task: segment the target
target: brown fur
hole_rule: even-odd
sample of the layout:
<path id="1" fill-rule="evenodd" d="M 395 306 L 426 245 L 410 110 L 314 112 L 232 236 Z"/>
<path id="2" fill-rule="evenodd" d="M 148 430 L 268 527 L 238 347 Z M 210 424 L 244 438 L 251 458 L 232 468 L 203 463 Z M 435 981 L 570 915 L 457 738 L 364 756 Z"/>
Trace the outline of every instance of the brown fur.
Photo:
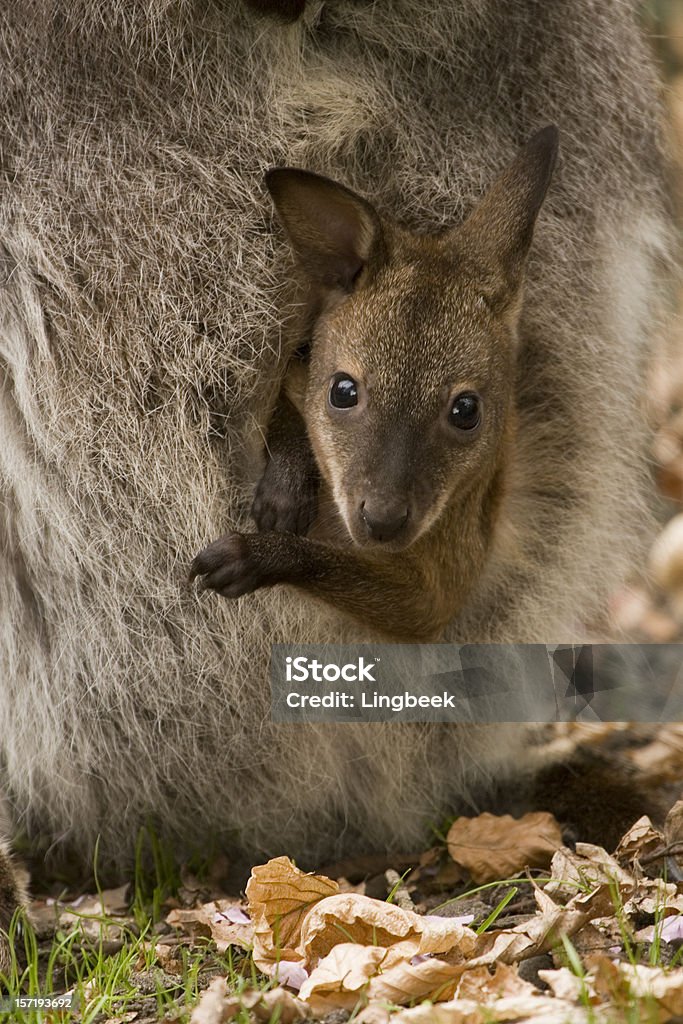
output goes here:
<path id="1" fill-rule="evenodd" d="M 0 976 L 8 977 L 11 966 L 11 954 L 7 938 L 11 928 L 13 918 L 18 908 L 24 906 L 27 901 L 27 897 L 25 885 L 25 872 L 13 861 L 7 844 L 0 840 Z M 0 994 L 4 988 L 0 983 Z"/>

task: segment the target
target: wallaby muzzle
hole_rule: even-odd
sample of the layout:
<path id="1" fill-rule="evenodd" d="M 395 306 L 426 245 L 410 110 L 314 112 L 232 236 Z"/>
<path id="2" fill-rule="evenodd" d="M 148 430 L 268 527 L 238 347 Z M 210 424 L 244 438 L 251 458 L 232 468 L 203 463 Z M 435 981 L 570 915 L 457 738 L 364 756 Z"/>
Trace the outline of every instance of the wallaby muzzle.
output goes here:
<path id="1" fill-rule="evenodd" d="M 383 543 L 395 539 L 404 531 L 410 516 L 410 511 L 406 501 L 399 498 L 384 498 L 379 495 L 362 500 L 359 507 L 359 515 L 371 540 Z"/>

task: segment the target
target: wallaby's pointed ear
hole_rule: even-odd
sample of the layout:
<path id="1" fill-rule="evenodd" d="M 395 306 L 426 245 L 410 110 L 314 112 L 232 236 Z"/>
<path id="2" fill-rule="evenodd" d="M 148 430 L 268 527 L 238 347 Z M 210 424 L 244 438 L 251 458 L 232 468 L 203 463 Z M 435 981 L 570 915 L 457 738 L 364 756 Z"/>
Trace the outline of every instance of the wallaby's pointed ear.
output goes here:
<path id="1" fill-rule="evenodd" d="M 459 236 L 502 275 L 509 290 L 516 291 L 520 284 L 525 260 L 531 244 L 535 222 L 550 183 L 558 151 L 559 132 L 556 126 L 550 125 L 536 133 L 502 174 L 498 177 L 458 232 Z"/>
<path id="2" fill-rule="evenodd" d="M 298 169 L 283 168 L 267 171 L 265 182 L 299 263 L 311 279 L 326 287 L 351 291 L 363 269 L 379 259 L 383 247 L 381 222 L 372 205 L 343 186 L 316 174 Z"/>

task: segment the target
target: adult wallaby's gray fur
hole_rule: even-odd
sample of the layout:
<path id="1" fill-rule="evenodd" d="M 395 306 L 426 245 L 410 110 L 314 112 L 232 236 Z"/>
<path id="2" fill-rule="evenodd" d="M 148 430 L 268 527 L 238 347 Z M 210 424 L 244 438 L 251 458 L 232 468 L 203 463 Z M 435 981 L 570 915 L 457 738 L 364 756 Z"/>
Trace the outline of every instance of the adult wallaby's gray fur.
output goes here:
<path id="1" fill-rule="evenodd" d="M 449 630 L 451 639 L 564 641 L 579 635 L 628 567 L 643 534 L 643 404 L 647 350 L 659 310 L 657 264 L 669 247 L 662 195 L 657 86 L 634 16 L 621 0 L 501 3 L 447 0 L 311 3 L 294 24 L 260 16 L 236 0 L 11 0 L 2 10 L 0 243 L 4 263 L 0 299 L 0 769 L 16 825 L 90 856 L 97 833 L 107 859 L 125 861 L 140 823 L 151 817 L 182 851 L 213 833 L 250 856 L 283 851 L 310 859 L 353 847 L 411 847 L 426 824 L 512 761 L 518 732 L 421 727 L 284 728 L 270 725 L 266 671 L 270 643 L 360 635 L 298 594 L 267 590 L 234 602 L 200 599 L 184 584 L 190 558 L 210 540 L 231 528 L 246 529 L 264 429 L 286 359 L 280 344 L 291 259 L 261 184 L 265 168 L 289 163 L 341 180 L 405 223 L 431 230 L 458 222 L 536 128 L 554 121 L 562 131 L 562 159 L 536 231 L 522 316 L 517 401 L 521 427 L 495 551 L 468 605 Z"/>

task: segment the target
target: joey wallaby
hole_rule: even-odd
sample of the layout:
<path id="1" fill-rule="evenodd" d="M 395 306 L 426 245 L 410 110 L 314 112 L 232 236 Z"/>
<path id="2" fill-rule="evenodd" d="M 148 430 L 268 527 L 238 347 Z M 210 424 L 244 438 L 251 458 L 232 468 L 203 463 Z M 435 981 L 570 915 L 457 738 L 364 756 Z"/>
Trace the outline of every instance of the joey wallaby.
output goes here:
<path id="1" fill-rule="evenodd" d="M 294 251 L 310 283 L 303 344 L 310 340 L 310 360 L 302 408 L 296 409 L 287 383 L 278 403 L 269 435 L 270 462 L 259 487 L 255 511 L 262 533 L 226 535 L 196 556 L 190 573 L 203 576 L 201 585 L 231 598 L 271 584 L 293 584 L 390 637 L 422 641 L 438 638 L 465 601 L 483 569 L 492 543 L 515 438 L 515 386 L 517 335 L 525 261 L 556 159 L 558 132 L 552 125 L 538 132 L 492 186 L 463 225 L 437 235 L 416 235 L 381 217 L 369 203 L 342 186 L 303 170 L 273 169 L 265 179 Z M 351 544 L 338 544 L 339 523 L 314 524 L 311 539 L 295 535 L 308 517 L 313 473 L 305 442 L 308 437 L 323 482 Z"/>

